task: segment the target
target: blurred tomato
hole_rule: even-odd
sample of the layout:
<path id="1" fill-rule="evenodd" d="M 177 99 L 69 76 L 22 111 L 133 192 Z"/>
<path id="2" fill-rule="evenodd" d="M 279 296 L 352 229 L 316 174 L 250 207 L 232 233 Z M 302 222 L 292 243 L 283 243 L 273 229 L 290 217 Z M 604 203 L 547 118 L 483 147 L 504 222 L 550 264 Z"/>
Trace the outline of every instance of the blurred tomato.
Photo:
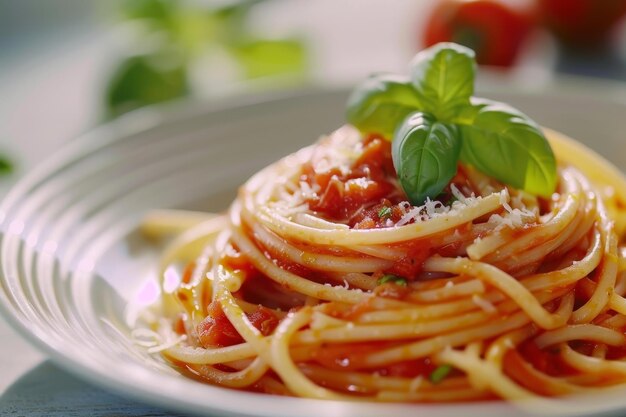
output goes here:
<path id="1" fill-rule="evenodd" d="M 426 47 L 440 42 L 449 41 L 459 43 L 474 49 L 479 64 L 508 67 L 513 64 L 524 41 L 532 28 L 533 20 L 530 13 L 521 10 L 513 9 L 494 0 L 441 0 L 436 6 L 426 25 L 423 39 Z"/>
<path id="2" fill-rule="evenodd" d="M 537 0 L 538 9 L 544 25 L 549 29 L 562 41 L 573 46 L 593 46 L 606 41 L 615 23 L 622 19 L 626 13 L 626 0 Z"/>

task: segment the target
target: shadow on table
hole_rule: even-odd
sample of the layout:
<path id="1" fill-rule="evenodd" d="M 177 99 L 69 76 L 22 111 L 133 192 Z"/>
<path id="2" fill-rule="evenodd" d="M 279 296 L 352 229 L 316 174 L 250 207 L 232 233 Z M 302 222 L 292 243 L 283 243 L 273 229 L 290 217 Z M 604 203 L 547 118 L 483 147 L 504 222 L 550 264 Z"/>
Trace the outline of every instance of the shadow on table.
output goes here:
<path id="1" fill-rule="evenodd" d="M 183 417 L 183 415 L 172 413 L 114 395 L 88 384 L 59 369 L 50 362 L 46 361 L 23 376 L 10 387 L 0 398 L 0 415 L 4 416 L 51 417 L 140 417 Z"/>

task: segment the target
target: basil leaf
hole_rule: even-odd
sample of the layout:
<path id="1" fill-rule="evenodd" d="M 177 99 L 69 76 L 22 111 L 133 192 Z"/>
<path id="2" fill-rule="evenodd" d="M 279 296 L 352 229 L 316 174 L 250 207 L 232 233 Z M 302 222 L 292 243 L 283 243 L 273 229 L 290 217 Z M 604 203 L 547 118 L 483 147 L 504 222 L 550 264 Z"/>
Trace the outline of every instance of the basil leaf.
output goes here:
<path id="1" fill-rule="evenodd" d="M 444 364 L 439 366 L 433 370 L 431 374 L 429 375 L 429 379 L 433 384 L 437 384 L 441 382 L 451 373 L 453 369 L 451 365 L 447 364 Z"/>
<path id="2" fill-rule="evenodd" d="M 455 125 L 450 125 L 438 122 L 430 115 L 420 112 L 415 112 L 406 118 L 394 135 L 392 146 L 392 158 L 401 185 L 412 204 L 417 205 L 423 203 L 427 197 L 434 198 L 439 195 L 444 188 L 457 172 L 457 166 L 461 145 L 458 129 Z"/>
<path id="3" fill-rule="evenodd" d="M 502 182 L 540 196 L 549 197 L 555 190 L 557 178 L 555 157 L 549 144 L 537 124 L 521 112 L 503 103 L 484 100 L 477 101 L 473 103 L 477 111 L 471 125 L 460 125 L 460 131 L 463 143 L 460 157 L 463 162 L 473 165 L 482 172 Z"/>
<path id="4" fill-rule="evenodd" d="M 378 279 L 377 283 L 378 285 L 382 285 L 386 283 L 394 283 L 394 284 L 406 287 L 407 285 L 407 281 L 405 278 L 397 276 L 393 274 L 386 274 L 382 276 L 382 277 Z"/>
<path id="5" fill-rule="evenodd" d="M 440 121 L 450 122 L 457 113 L 470 104 L 469 100 L 474 91 L 474 81 L 476 69 L 475 54 L 471 49 L 454 43 L 440 43 L 417 54 L 412 63 L 412 82 L 423 104 L 420 110 L 431 113 Z"/>
<path id="6" fill-rule="evenodd" d="M 388 218 L 392 216 L 392 208 L 387 206 L 383 207 L 378 211 L 378 217 L 382 219 L 384 218 Z"/>
<path id="7" fill-rule="evenodd" d="M 378 133 L 390 139 L 396 128 L 407 115 L 421 106 L 413 87 L 407 78 L 390 74 L 378 74 L 369 77 L 365 82 L 357 87 L 348 99 L 347 110 L 347 121 L 364 133 Z"/>

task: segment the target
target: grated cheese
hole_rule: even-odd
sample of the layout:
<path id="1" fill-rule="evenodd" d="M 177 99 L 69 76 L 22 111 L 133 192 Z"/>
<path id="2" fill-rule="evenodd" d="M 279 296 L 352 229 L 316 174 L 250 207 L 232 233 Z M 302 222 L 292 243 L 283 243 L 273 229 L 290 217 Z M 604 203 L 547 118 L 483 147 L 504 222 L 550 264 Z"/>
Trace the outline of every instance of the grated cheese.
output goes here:
<path id="1" fill-rule="evenodd" d="M 308 199 L 316 197 L 317 195 L 316 191 L 305 181 L 300 181 L 299 186 L 300 184 L 300 190 L 296 190 L 296 192 L 300 192 L 300 194 L 303 198 L 307 198 Z"/>
<path id="2" fill-rule="evenodd" d="M 445 210 L 445 206 L 439 201 L 433 201 L 429 199 L 428 197 L 424 205 L 426 209 L 428 216 L 432 217 L 436 214 L 438 214 L 443 210 Z"/>
<path id="3" fill-rule="evenodd" d="M 456 184 L 451 183 L 450 185 L 450 189 L 454 197 L 459 201 L 463 203 L 465 203 L 467 198 L 463 195 L 463 193 L 454 185 Z"/>
<path id="4" fill-rule="evenodd" d="M 489 301 L 476 294 L 475 293 L 472 297 L 472 302 L 480 308 L 486 313 L 491 314 L 496 313 L 497 311 L 496 307 Z"/>
<path id="5" fill-rule="evenodd" d="M 526 208 L 518 209 L 520 208 L 512 208 L 508 202 L 509 198 L 509 194 L 507 189 L 504 189 L 500 194 L 500 202 L 505 210 L 504 216 L 499 214 L 492 214 L 488 220 L 488 222 L 496 225 L 496 230 L 506 227 L 513 229 L 521 227 L 529 221 L 536 219 L 536 213 Z"/>
<path id="6" fill-rule="evenodd" d="M 465 209 L 474 205 L 484 197 L 478 196 L 465 197 L 452 184 L 450 188 L 454 187 L 455 192 L 459 193 L 461 198 L 457 198 L 457 201 L 454 201 L 451 206 L 444 206 L 441 202 L 431 200 L 427 198 L 426 202 L 420 206 L 413 206 L 407 201 L 399 203 L 399 207 L 406 212 L 395 225 L 400 226 L 406 225 L 412 221 L 417 222 L 422 222 L 448 213 Z M 507 201 L 508 195 L 500 192 L 500 200 Z"/>
<path id="7" fill-rule="evenodd" d="M 521 210 L 516 208 L 517 209 L 513 209 L 507 204 L 503 206 L 507 212 L 504 216 L 497 214 L 492 214 L 488 220 L 488 223 L 496 224 L 496 230 L 506 226 L 512 229 L 519 228 L 526 224 L 529 220 L 536 219 L 536 217 L 534 213 L 526 209 Z"/>
<path id="8" fill-rule="evenodd" d="M 420 213 L 424 210 L 424 206 L 416 206 L 411 209 L 403 215 L 401 219 L 395 224 L 398 226 L 402 226 L 408 223 L 413 220 L 417 222 L 418 221 L 424 221 L 428 219 Z"/>

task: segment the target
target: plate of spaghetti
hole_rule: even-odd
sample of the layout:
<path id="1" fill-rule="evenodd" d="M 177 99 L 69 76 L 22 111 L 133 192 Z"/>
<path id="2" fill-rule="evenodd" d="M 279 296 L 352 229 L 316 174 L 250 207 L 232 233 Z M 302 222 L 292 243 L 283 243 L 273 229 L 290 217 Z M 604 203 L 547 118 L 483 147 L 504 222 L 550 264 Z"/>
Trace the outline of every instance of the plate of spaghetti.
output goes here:
<path id="1" fill-rule="evenodd" d="M 626 177 L 588 144 L 624 167 L 619 130 L 626 104 L 574 94 L 474 91 L 475 65 L 473 51 L 455 44 L 440 44 L 417 54 L 407 75 L 375 74 L 350 91 L 301 91 L 216 109 L 200 104 L 144 111 L 121 119 L 69 145 L 17 184 L 0 207 L 2 221 L 0 307 L 13 325 L 66 369 L 113 391 L 168 408 L 198 414 L 252 416 L 302 416 L 457 415 L 590 415 L 618 413 L 626 408 Z M 586 142 L 572 140 L 559 129 Z"/>

